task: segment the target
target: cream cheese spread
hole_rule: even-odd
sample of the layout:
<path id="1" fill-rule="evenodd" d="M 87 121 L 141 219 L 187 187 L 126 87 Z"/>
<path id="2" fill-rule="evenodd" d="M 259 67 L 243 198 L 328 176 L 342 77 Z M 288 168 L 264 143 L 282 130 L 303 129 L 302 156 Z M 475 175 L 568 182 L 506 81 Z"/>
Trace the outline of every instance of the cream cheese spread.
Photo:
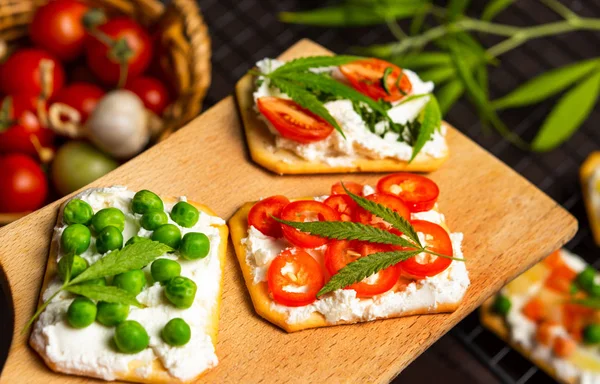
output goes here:
<path id="1" fill-rule="evenodd" d="M 187 309 L 177 309 L 166 300 L 163 293 L 163 287 L 157 282 L 147 286 L 136 298 L 148 307 L 142 309 L 132 306 L 127 320 L 137 320 L 146 330 L 150 338 L 149 348 L 135 354 L 120 353 L 111 345 L 114 329 L 95 322 L 83 329 L 71 328 L 64 318 L 74 295 L 62 291 L 48 306 L 35 323 L 31 337 L 32 344 L 43 350 L 48 359 L 62 371 L 93 376 L 113 381 L 118 373 L 126 373 L 133 368 L 139 376 L 148 377 L 152 372 L 152 362 L 158 358 L 170 375 L 181 380 L 190 380 L 204 371 L 217 365 L 218 361 L 208 330 L 211 315 L 216 309 L 220 289 L 221 271 L 219 247 L 221 241 L 219 229 L 214 226 L 226 224 L 222 219 L 200 212 L 199 221 L 191 228 L 181 227 L 169 218 L 169 223 L 177 225 L 183 235 L 189 232 L 201 232 L 208 236 L 210 243 L 210 254 L 203 259 L 191 261 L 181 258 L 177 260 L 181 265 L 181 275 L 192 279 L 198 287 L 193 305 Z M 113 187 L 87 190 L 76 196 L 90 204 L 95 212 L 103 208 L 116 207 L 125 212 L 126 220 L 123 236 L 125 242 L 133 236 L 150 237 L 151 232 L 140 227 L 139 222 L 141 215 L 132 213 L 130 207 L 134 192 L 124 187 Z M 171 347 L 161 339 L 160 333 L 165 324 L 174 317 L 181 317 L 190 325 L 192 338 L 185 346 Z M 93 238 L 90 247 L 81 256 L 91 264 L 104 256 L 96 252 L 95 242 Z M 47 299 L 62 285 L 58 276 L 52 280 L 43 294 L 43 300 Z M 53 241 L 60 245 L 60 237 L 67 224 L 60 222 L 55 229 Z M 148 281 L 153 282 L 148 265 L 144 270 Z M 173 205 L 165 203 L 165 211 L 169 213 Z M 178 259 L 175 255 L 166 254 L 162 258 Z M 58 260 L 65 254 L 59 248 Z"/>

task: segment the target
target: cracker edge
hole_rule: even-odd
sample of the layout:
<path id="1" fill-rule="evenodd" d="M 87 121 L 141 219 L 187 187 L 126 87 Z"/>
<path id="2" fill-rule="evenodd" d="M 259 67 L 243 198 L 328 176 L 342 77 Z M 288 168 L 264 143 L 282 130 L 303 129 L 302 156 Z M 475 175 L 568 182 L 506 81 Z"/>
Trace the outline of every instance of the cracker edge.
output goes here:
<path id="1" fill-rule="evenodd" d="M 600 218 L 592 205 L 592 199 L 590 195 L 588 184 L 590 178 L 596 169 L 600 168 L 600 151 L 597 151 L 590 154 L 581 166 L 579 174 L 583 197 L 588 217 L 589 224 L 593 234 L 596 245 L 600 246 Z"/>

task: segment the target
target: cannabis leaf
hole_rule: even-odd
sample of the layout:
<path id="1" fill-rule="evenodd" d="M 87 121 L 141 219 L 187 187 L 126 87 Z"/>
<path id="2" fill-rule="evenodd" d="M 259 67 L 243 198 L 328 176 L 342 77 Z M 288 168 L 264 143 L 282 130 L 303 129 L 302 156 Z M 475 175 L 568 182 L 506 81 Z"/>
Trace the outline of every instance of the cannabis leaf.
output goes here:
<path id="1" fill-rule="evenodd" d="M 334 56 L 312 56 L 295 59 L 287 62 L 269 74 L 274 76 L 281 75 L 285 73 L 308 71 L 314 68 L 330 67 L 332 66 L 336 67 L 351 62 L 359 60 L 364 58 L 357 56 L 338 55 Z"/>
<path id="2" fill-rule="evenodd" d="M 491 20 L 498 14 L 512 4 L 516 0 L 491 0 L 487 5 L 484 10 L 482 14 L 481 19 L 487 21 Z"/>
<path id="3" fill-rule="evenodd" d="M 128 305 L 133 305 L 139 308 L 143 308 L 145 306 L 136 299 L 136 296 L 120 288 L 112 286 L 89 285 L 81 284 L 68 286 L 64 290 L 75 294 L 84 296 L 92 300 L 99 301 L 103 301 L 111 303 L 118 303 Z"/>
<path id="4" fill-rule="evenodd" d="M 435 131 L 440 128 L 442 118 L 440 109 L 437 101 L 435 97 L 431 95 L 427 104 L 421 113 L 421 128 L 413 147 L 413 152 L 409 162 L 414 160 L 425 144 L 428 142 Z"/>

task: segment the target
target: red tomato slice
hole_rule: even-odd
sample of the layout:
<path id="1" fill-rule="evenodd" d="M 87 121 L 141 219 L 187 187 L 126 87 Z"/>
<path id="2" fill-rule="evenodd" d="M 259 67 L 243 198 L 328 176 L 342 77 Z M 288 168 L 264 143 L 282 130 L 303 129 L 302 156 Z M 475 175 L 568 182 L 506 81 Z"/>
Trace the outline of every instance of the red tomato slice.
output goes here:
<path id="1" fill-rule="evenodd" d="M 332 195 L 325 200 L 324 203 L 339 213 L 341 221 L 352 221 L 355 212 L 358 206 L 356 202 L 351 198 L 347 195 Z"/>
<path id="2" fill-rule="evenodd" d="M 392 194 L 397 196 L 409 206 L 412 212 L 418 212 L 431 210 L 436 202 L 439 195 L 439 189 L 436 183 L 426 177 L 410 173 L 396 173 L 384 177 L 380 179 L 377 185 L 377 192 Z"/>
<path id="3" fill-rule="evenodd" d="M 451 239 L 445 229 L 439 225 L 431 222 L 420 220 L 414 220 L 411 223 L 416 232 L 425 233 L 426 241 L 425 246 L 429 248 L 434 252 L 452 257 L 453 251 Z M 447 258 L 431 256 L 436 258 L 425 263 L 420 263 L 415 256 L 398 264 L 402 271 L 416 278 L 422 278 L 430 276 L 434 276 L 444 271 L 450 265 L 452 260 Z"/>
<path id="4" fill-rule="evenodd" d="M 253 205 L 248 214 L 248 222 L 249 226 L 253 226 L 265 235 L 278 238 L 282 236 L 281 224 L 272 218 L 271 216 L 279 218 L 285 206 L 289 204 L 287 197 L 279 195 L 275 195 L 262 200 Z"/>
<path id="5" fill-rule="evenodd" d="M 371 58 L 372 59 L 359 60 L 340 66 L 340 70 L 356 90 L 376 100 L 382 99 L 388 102 L 398 101 L 412 91 L 412 84 L 402 69 L 393 64 L 383 60 Z M 391 72 L 387 77 L 387 85 L 389 93 L 382 87 L 382 81 L 386 68 L 391 68 Z"/>
<path id="6" fill-rule="evenodd" d="M 565 264 L 562 265 L 559 265 L 552 269 L 551 273 L 545 281 L 545 286 L 555 291 L 567 294 L 570 292 L 572 283 L 578 274 Z"/>
<path id="7" fill-rule="evenodd" d="M 269 291 L 274 301 L 283 305 L 295 307 L 308 305 L 315 301 L 317 294 L 324 284 L 324 277 L 319 263 L 305 251 L 297 248 L 285 250 L 274 259 L 269 267 L 267 280 Z"/>
<path id="8" fill-rule="evenodd" d="M 288 205 L 282 210 L 281 218 L 285 220 L 301 222 L 310 221 L 339 221 L 339 215 L 334 209 L 320 202 L 311 200 L 294 201 Z M 328 239 L 308 234 L 300 231 L 287 225 L 282 224 L 281 227 L 285 238 L 293 244 L 299 247 L 306 248 L 316 248 L 327 243 Z"/>
<path id="9" fill-rule="evenodd" d="M 257 100 L 257 105 L 260 112 L 270 121 L 281 136 L 301 143 L 309 143 L 319 141 L 328 137 L 333 131 L 333 126 L 320 117 L 305 109 L 293 101 L 274 97 L 262 97 Z"/>
<path id="10" fill-rule="evenodd" d="M 392 248 L 386 245 L 344 240 L 338 241 L 336 240 L 329 243 L 325 256 L 325 267 L 332 276 L 349 263 L 357 260 L 362 257 L 375 253 L 382 252 L 390 252 Z M 373 282 L 367 281 L 367 279 L 349 286 L 345 289 L 352 289 L 356 291 L 358 297 L 370 297 L 387 292 L 397 283 L 401 273 L 400 269 L 396 265 L 387 268 L 378 272 L 377 279 Z"/>
<path id="11" fill-rule="evenodd" d="M 359 183 L 353 182 L 343 182 L 343 184 L 346 188 L 348 190 L 352 193 L 356 195 L 363 196 L 363 191 L 364 185 Z M 341 182 L 336 182 L 338 183 L 333 184 L 331 190 L 331 194 L 334 195 L 342 194 L 346 194 Z"/>
<path id="12" fill-rule="evenodd" d="M 383 205 L 397 213 L 408 220 L 410 220 L 410 210 L 401 199 L 393 195 L 385 193 L 375 193 L 365 197 L 367 199 Z M 358 207 L 355 216 L 355 221 L 380 228 L 387 229 L 391 226 L 381 219 L 362 208 Z"/>

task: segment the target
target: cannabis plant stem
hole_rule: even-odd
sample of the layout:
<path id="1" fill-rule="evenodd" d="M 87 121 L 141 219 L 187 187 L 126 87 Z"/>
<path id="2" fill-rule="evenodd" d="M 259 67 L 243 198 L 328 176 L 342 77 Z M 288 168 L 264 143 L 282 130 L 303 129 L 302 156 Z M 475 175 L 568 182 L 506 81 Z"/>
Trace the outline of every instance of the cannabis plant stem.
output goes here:
<path id="1" fill-rule="evenodd" d="M 539 0 L 549 8 L 565 19 L 568 20 L 573 19 L 577 19 L 580 17 L 572 11 L 567 7 L 558 1 L 556 0 Z"/>

